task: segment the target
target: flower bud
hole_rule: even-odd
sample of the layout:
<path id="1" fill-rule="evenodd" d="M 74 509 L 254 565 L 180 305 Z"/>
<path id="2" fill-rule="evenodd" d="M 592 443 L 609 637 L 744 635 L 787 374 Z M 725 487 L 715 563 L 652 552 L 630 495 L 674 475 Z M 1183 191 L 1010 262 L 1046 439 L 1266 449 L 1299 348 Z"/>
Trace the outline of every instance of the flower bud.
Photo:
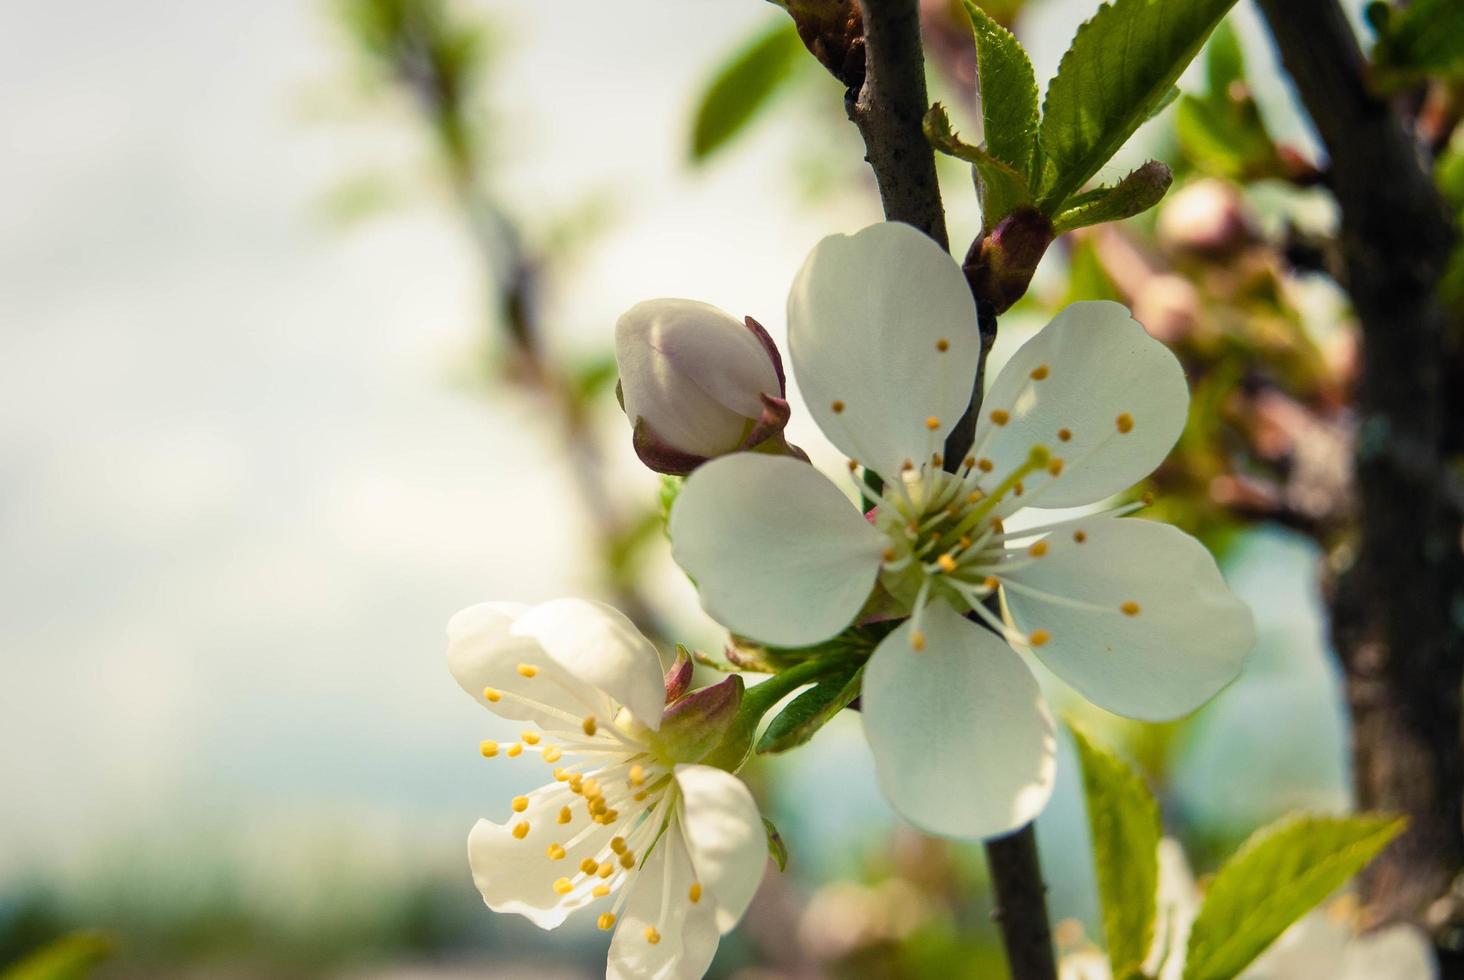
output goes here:
<path id="1" fill-rule="evenodd" d="M 709 304 L 683 299 L 657 299 L 639 303 L 622 316 L 616 326 L 616 352 L 622 405 L 633 426 L 633 445 L 642 462 L 657 472 L 682 476 L 710 458 L 759 447 L 800 455 L 783 441 L 782 431 L 789 417 L 781 358 L 766 331 L 749 316 L 743 324 Z"/>
<path id="2" fill-rule="evenodd" d="M 1157 225 L 1157 233 L 1161 243 L 1170 249 L 1207 254 L 1224 254 L 1246 244 L 1255 237 L 1253 222 L 1240 193 L 1231 183 L 1213 178 L 1204 178 L 1191 183 L 1171 196 L 1161 209 Z"/>

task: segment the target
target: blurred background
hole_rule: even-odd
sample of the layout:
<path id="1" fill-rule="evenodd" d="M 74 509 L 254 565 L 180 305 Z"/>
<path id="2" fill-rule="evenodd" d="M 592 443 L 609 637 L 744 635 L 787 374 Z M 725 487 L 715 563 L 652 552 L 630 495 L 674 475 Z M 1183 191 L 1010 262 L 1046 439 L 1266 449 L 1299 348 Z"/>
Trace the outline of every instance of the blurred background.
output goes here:
<path id="1" fill-rule="evenodd" d="M 55 3 L 0 7 L 0 477 L 0 786 L 0 965 L 78 929 L 111 951 L 97 975 L 117 977 L 589 977 L 603 971 L 604 939 L 586 922 L 551 934 L 483 909 L 464 860 L 466 830 L 535 776 L 476 752 L 500 728 L 459 691 L 445 670 L 443 626 L 473 601 L 597 594 L 622 604 L 662 640 L 718 651 L 721 639 L 668 559 L 659 526 L 657 477 L 638 466 L 614 395 L 613 322 L 638 299 L 686 295 L 759 319 L 782 344 L 785 291 L 815 241 L 879 219 L 878 201 L 839 87 L 800 47 L 786 14 L 751 0 L 577 4 L 348 2 L 137 3 Z M 1160 515 L 1204 536 L 1257 616 L 1262 639 L 1241 679 L 1193 718 L 1163 727 L 1121 722 L 1082 708 L 1049 679 L 1053 699 L 1140 763 L 1161 794 L 1167 823 L 1201 871 L 1262 823 L 1295 808 L 1347 809 L 1346 719 L 1317 594 L 1318 569 L 1345 492 L 1344 404 L 1354 362 L 1345 298 L 1322 272 L 1336 215 L 1309 167 L 1317 152 L 1251 7 L 1242 2 L 1173 105 L 1143 128 L 1121 160 L 1164 159 L 1178 176 L 1165 204 L 1137 220 L 1065 239 L 1051 250 L 1028 297 L 1002 321 L 996 364 L 1069 299 L 1119 297 L 1187 362 L 1197 413 L 1174 459 L 1154 479 Z M 899 825 L 877 792 L 857 720 L 845 714 L 798 753 L 759 762 L 749 775 L 792 853 L 718 957 L 714 977 L 991 977 L 1002 969 L 979 848 L 932 842 Z M 1058 795 L 1038 826 L 1061 941 L 1097 930 L 1081 795 L 1067 744 Z M 970 32 L 939 2 L 926 4 L 932 94 L 975 136 Z M 985 5 L 1024 39 L 1042 84 L 1093 4 L 1079 0 L 998 0 Z M 941 160 L 953 241 L 970 241 L 981 220 L 964 167 Z M 794 398 L 790 438 L 826 465 L 841 465 Z"/>

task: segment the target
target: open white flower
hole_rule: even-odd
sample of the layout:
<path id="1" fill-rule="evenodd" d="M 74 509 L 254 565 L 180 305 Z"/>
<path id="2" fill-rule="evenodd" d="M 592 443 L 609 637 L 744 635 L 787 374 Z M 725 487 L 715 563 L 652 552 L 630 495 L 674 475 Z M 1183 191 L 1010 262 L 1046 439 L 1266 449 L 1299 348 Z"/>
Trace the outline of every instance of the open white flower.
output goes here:
<path id="1" fill-rule="evenodd" d="M 988 392 L 971 453 L 951 473 L 943 469 L 943 440 L 965 408 L 981 348 L 974 302 L 958 265 L 933 242 L 906 224 L 885 223 L 819 243 L 794 281 L 788 308 L 791 362 L 812 416 L 849 461 L 884 477 L 882 496 L 856 485 L 876 506 L 867 519 L 823 474 L 795 460 L 743 453 L 712 461 L 691 475 L 671 512 L 674 557 L 696 582 L 705 610 L 732 631 L 769 644 L 802 647 L 834 636 L 856 619 L 878 581 L 910 619 L 880 644 L 864 672 L 862 716 L 884 794 L 915 825 L 950 836 L 989 836 L 1021 826 L 1041 810 L 1052 790 L 1054 730 L 1034 677 L 1008 643 L 966 618 L 972 612 L 1105 709 L 1143 719 L 1171 718 L 1195 709 L 1234 677 L 1254 640 L 1250 613 L 1228 590 L 1211 556 L 1198 542 L 1168 525 L 1119 518 L 1135 506 L 1008 532 L 1003 522 L 1024 506 L 1071 507 L 1098 503 L 1141 480 L 1162 461 L 1184 426 L 1189 392 L 1179 362 L 1117 303 L 1078 303 L 1066 309 L 1013 356 Z M 1009 619 L 1001 621 L 985 607 L 998 594 Z"/>
<path id="2" fill-rule="evenodd" d="M 620 613 L 594 602 L 566 598 L 531 607 L 491 602 L 461 611 L 449 624 L 449 664 L 463 688 L 496 714 L 528 724 L 518 742 L 482 742 L 481 753 L 488 758 L 536 756 L 554 769 L 552 782 L 512 801 L 510 818 L 502 825 L 480 819 L 468 838 L 473 879 L 491 910 L 522 914 L 544 929 L 555 928 L 579 908 L 597 908 L 600 929 L 614 929 L 606 975 L 617 980 L 693 980 L 705 974 L 722 935 L 736 925 L 754 895 L 766 864 L 767 840 L 756 805 L 744 783 L 726 771 L 681 760 L 701 758 L 717 737 L 741 686 L 717 685 L 663 706 L 674 685 L 663 679 L 656 650 Z"/>

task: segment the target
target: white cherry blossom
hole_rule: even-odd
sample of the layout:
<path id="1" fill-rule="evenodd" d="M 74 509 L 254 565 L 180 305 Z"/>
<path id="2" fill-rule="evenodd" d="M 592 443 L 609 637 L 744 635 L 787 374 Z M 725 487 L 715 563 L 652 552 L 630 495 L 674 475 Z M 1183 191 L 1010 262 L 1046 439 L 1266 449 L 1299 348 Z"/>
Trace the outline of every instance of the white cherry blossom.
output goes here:
<path id="1" fill-rule="evenodd" d="M 1050 796 L 1054 769 L 1054 727 L 1035 680 L 1013 647 L 1035 655 L 1097 705 L 1121 714 L 1155 721 L 1191 712 L 1234 678 L 1254 640 L 1251 614 L 1228 590 L 1211 556 L 1197 541 L 1170 526 L 1123 517 L 1138 505 L 1057 521 L 1035 512 L 1022 531 L 1005 525 L 1019 509 L 1095 505 L 1141 480 L 1163 460 L 1183 428 L 1189 393 L 1178 361 L 1117 303 L 1074 303 L 1016 352 L 990 387 L 970 453 L 948 472 L 942 454 L 945 438 L 965 408 L 980 354 L 976 309 L 961 270 L 945 252 L 911 226 L 888 222 L 820 242 L 796 277 L 787 306 L 792 367 L 811 414 L 849 463 L 855 486 L 872 506 L 867 516 L 818 470 L 792 459 L 742 453 L 714 460 L 690 475 L 669 518 L 675 558 L 693 579 L 707 613 L 736 633 L 779 647 L 807 646 L 839 634 L 867 609 L 876 582 L 908 621 L 879 644 L 864 674 L 862 717 L 884 793 L 911 822 L 935 833 L 967 837 L 1001 834 L 1031 820 Z M 860 467 L 884 478 L 881 495 L 864 488 Z M 996 598 L 1004 617 L 987 609 Z"/>
<path id="2" fill-rule="evenodd" d="M 743 782 L 721 769 L 680 760 L 705 754 L 705 741 L 696 739 L 708 688 L 663 707 L 672 684 L 663 680 L 657 651 L 622 615 L 605 605 L 566 598 L 534 606 L 492 602 L 464 609 L 449 624 L 449 666 L 461 687 L 497 715 L 526 723 L 518 741 L 484 741 L 479 750 L 487 758 L 533 758 L 550 767 L 549 783 L 511 801 L 505 822 L 478 821 L 467 843 L 474 880 L 491 910 L 521 914 L 544 929 L 555 928 L 577 909 L 594 911 L 601 930 L 614 929 L 606 974 L 613 980 L 696 980 L 710 965 L 721 935 L 735 926 L 753 897 L 767 861 L 766 835 L 755 803 Z"/>

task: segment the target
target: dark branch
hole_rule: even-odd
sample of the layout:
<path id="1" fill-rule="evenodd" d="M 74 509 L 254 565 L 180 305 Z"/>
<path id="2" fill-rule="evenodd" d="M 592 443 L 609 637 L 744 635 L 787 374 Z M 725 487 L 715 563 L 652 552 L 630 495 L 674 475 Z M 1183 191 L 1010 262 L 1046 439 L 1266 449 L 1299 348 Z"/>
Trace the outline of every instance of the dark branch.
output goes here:
<path id="1" fill-rule="evenodd" d="M 1035 833 L 1032 823 L 1023 828 L 1007 836 L 986 841 L 985 848 L 997 904 L 994 915 L 1002 934 L 1012 980 L 1052 980 L 1057 974 Z"/>
<path id="2" fill-rule="evenodd" d="M 1408 814 L 1411 827 L 1362 880 L 1367 910 L 1373 922 L 1403 919 L 1430 926 L 1441 948 L 1446 976 L 1458 975 L 1464 916 L 1450 890 L 1464 863 L 1460 692 L 1464 666 L 1464 557 L 1460 553 L 1461 514 L 1448 498 L 1447 426 L 1464 383 L 1448 315 L 1438 301 L 1437 284 L 1455 236 L 1416 143 L 1392 107 L 1367 87 L 1367 66 L 1337 0 L 1259 0 L 1270 31 L 1331 158 L 1330 181 L 1341 211 L 1341 243 L 1345 282 L 1363 333 L 1364 363 L 1358 398 L 1359 439 L 1355 457 L 1359 529 L 1355 560 L 1332 589 L 1333 637 L 1347 672 L 1358 804 Z"/>

